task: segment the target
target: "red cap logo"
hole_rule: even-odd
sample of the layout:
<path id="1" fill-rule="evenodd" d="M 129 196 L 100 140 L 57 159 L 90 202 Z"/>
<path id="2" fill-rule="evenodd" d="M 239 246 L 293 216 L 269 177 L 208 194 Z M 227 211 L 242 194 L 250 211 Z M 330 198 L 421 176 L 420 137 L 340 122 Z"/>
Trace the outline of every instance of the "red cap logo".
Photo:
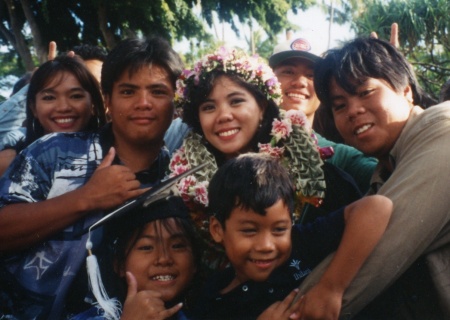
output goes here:
<path id="1" fill-rule="evenodd" d="M 305 39 L 300 39 L 302 38 L 294 40 L 291 44 L 291 48 L 292 50 L 301 51 L 309 51 L 311 50 L 311 46 L 309 42 Z"/>

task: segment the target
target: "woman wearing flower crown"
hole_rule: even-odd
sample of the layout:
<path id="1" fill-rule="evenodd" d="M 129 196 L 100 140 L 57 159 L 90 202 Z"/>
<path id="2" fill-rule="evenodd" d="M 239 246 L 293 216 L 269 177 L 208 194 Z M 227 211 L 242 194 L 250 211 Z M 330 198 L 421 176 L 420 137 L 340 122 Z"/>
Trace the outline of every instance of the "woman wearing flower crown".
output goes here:
<path id="1" fill-rule="evenodd" d="M 329 198 L 326 194 L 328 181 L 326 177 L 331 165 L 324 165 L 321 159 L 321 153 L 314 139 L 311 135 L 309 125 L 303 112 L 295 110 L 285 112 L 277 107 L 281 100 L 281 90 L 279 82 L 268 65 L 257 57 L 247 55 L 236 50 L 221 48 L 213 54 L 208 55 L 194 65 L 193 70 L 186 70 L 178 79 L 175 100 L 178 108 L 182 110 L 182 120 L 192 128 L 192 132 L 184 139 L 182 147 L 173 154 L 170 166 L 171 174 L 176 175 L 207 161 L 205 168 L 193 175 L 181 180 L 178 187 L 182 196 L 194 212 L 194 219 L 199 227 L 207 233 L 208 218 L 204 209 L 207 205 L 207 188 L 209 181 L 218 168 L 227 160 L 243 153 L 250 152 L 268 153 L 278 158 L 289 170 L 294 181 L 298 197 L 296 214 L 298 219 L 309 203 L 316 208 Z M 355 192 L 349 196 L 331 200 L 325 211 L 334 210 L 357 199 L 360 195 L 355 185 Z"/>

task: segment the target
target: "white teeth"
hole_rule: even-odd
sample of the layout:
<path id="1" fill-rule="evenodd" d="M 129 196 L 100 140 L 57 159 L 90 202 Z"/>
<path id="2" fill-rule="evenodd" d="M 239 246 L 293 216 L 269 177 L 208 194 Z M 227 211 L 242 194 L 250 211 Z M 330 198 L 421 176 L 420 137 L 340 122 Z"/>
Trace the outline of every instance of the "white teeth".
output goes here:
<path id="1" fill-rule="evenodd" d="M 66 123 L 73 122 L 74 120 L 74 118 L 67 118 L 63 119 L 55 119 L 55 122 L 58 123 Z"/>
<path id="2" fill-rule="evenodd" d="M 358 135 L 364 132 L 373 126 L 370 124 L 366 124 L 355 131 L 355 134 Z"/>
<path id="3" fill-rule="evenodd" d="M 224 131 L 226 132 L 220 132 L 218 135 L 223 137 L 230 136 L 238 132 L 240 130 L 236 129 L 232 129 L 234 130 Z"/>
<path id="4" fill-rule="evenodd" d="M 299 99 L 303 99 L 306 100 L 306 96 L 301 94 L 292 93 L 288 93 L 287 96 L 290 97 Z"/>
<path id="5" fill-rule="evenodd" d="M 170 281 L 174 279 L 175 277 L 171 275 L 159 275 L 152 277 L 152 280 L 163 281 Z"/>

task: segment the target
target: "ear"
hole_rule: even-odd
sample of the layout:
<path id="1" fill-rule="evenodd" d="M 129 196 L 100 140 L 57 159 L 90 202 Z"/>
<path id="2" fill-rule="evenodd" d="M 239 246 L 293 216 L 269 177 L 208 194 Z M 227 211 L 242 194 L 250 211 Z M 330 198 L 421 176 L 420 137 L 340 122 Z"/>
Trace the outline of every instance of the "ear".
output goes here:
<path id="1" fill-rule="evenodd" d="M 210 217 L 210 221 L 209 226 L 210 233 L 214 241 L 218 243 L 222 243 L 223 239 L 223 231 L 224 233 L 221 223 L 214 217 Z"/>
<path id="2" fill-rule="evenodd" d="M 403 95 L 405 96 L 406 100 L 412 104 L 414 103 L 413 100 L 414 100 L 413 97 L 413 93 L 410 85 L 409 85 L 405 87 L 403 91 Z"/>

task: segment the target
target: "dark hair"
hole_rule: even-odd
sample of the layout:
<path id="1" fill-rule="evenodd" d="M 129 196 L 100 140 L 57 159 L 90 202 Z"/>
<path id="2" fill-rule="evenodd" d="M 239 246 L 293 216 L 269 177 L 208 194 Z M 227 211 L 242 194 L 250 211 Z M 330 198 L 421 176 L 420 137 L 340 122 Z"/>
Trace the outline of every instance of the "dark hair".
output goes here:
<path id="1" fill-rule="evenodd" d="M 46 62 L 39 67 L 34 73 L 30 81 L 26 102 L 26 126 L 27 130 L 24 148 L 45 134 L 44 129 L 37 119 L 34 115 L 31 109 L 36 106 L 36 95 L 49 83 L 56 77 L 61 75 L 64 72 L 70 72 L 80 83 L 81 87 L 89 93 L 91 97 L 93 106 L 92 115 L 85 130 L 89 131 L 93 131 L 103 126 L 106 122 L 105 110 L 98 82 L 85 66 L 83 62 L 77 57 L 60 56 L 52 60 Z"/>
<path id="2" fill-rule="evenodd" d="M 441 87 L 439 98 L 439 102 L 443 102 L 449 100 L 450 100 L 450 80 L 447 80 Z"/>
<path id="3" fill-rule="evenodd" d="M 248 210 L 250 209 L 261 215 L 265 215 L 266 209 L 275 204 L 279 200 L 283 200 L 292 215 L 294 210 L 295 192 L 292 180 L 286 168 L 283 167 L 279 160 L 271 156 L 257 153 L 248 153 L 229 160 L 222 166 L 218 170 L 210 181 L 208 189 L 209 205 L 208 209 L 210 214 L 215 216 L 225 229 L 225 221 L 229 218 L 231 213 L 234 208 L 239 207 Z"/>
<path id="4" fill-rule="evenodd" d="M 321 103 L 318 108 L 315 112 L 312 127 L 314 131 L 322 136 L 327 139 L 337 143 L 344 143 L 344 140 L 338 131 L 335 124 L 332 113 L 327 110 Z"/>
<path id="5" fill-rule="evenodd" d="M 174 89 L 176 80 L 183 70 L 183 64 L 179 56 L 165 39 L 158 37 L 154 37 L 147 39 L 142 39 L 134 38 L 121 41 L 108 55 L 102 66 L 101 79 L 102 94 L 110 96 L 112 93 L 113 85 L 122 75 L 126 70 L 131 75 L 137 72 L 142 67 L 154 64 L 164 68 L 168 73 Z"/>
<path id="6" fill-rule="evenodd" d="M 98 60 L 104 62 L 107 56 L 107 52 L 105 48 L 98 46 L 91 45 L 87 44 L 83 44 L 73 47 L 73 49 L 74 53 L 79 56 L 82 60 L 86 61 L 87 60 Z"/>
<path id="7" fill-rule="evenodd" d="M 251 150 L 257 151 L 258 143 L 268 143 L 271 138 L 270 133 L 272 129 L 272 123 L 274 118 L 279 118 L 279 108 L 273 100 L 268 100 L 258 87 L 245 81 L 236 74 L 227 73 L 221 70 L 215 70 L 206 73 L 204 77 L 201 77 L 199 83 L 188 92 L 189 100 L 183 107 L 182 120 L 191 127 L 193 131 L 204 137 L 199 118 L 199 107 L 208 97 L 212 91 L 217 80 L 221 77 L 226 77 L 249 92 L 255 99 L 258 105 L 264 112 L 261 126 L 252 139 L 250 143 Z M 220 164 L 224 160 L 222 154 L 212 146 L 208 144 L 208 148 L 214 155 Z"/>
<path id="8" fill-rule="evenodd" d="M 316 63 L 314 74 L 314 85 L 316 93 L 321 102 L 330 113 L 331 108 L 330 85 L 331 78 L 334 78 L 337 84 L 350 94 L 356 94 L 357 87 L 363 83 L 369 78 L 380 79 L 386 81 L 393 90 L 398 92 L 410 84 L 412 90 L 413 100 L 415 104 L 426 107 L 434 101 L 423 90 L 420 86 L 411 65 L 401 53 L 396 48 L 386 41 L 372 38 L 357 38 L 347 43 L 340 49 L 333 49 L 326 52 L 323 60 Z"/>

